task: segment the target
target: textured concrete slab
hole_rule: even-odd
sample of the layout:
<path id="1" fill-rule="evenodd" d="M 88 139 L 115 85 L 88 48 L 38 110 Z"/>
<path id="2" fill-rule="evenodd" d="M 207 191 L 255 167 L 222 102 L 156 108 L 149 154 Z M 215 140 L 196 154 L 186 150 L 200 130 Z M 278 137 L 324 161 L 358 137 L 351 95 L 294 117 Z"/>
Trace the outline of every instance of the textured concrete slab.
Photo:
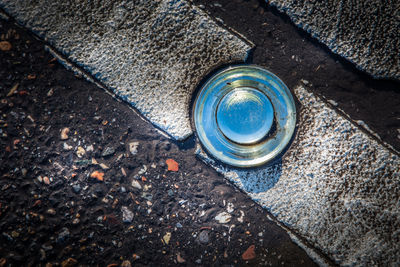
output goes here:
<path id="1" fill-rule="evenodd" d="M 192 133 L 188 110 L 192 94 L 200 79 L 211 70 L 222 64 L 233 62 L 241 62 L 245 60 L 252 45 L 218 25 L 205 13 L 184 0 L 144 0 L 128 1 L 118 0 L 84 1 L 42 0 L 35 1 L 21 0 L 0 0 L 0 6 L 20 23 L 34 32 L 47 41 L 70 60 L 84 69 L 113 91 L 120 97 L 134 106 L 151 122 L 178 140 L 186 138 Z"/>
<path id="2" fill-rule="evenodd" d="M 330 0 L 324 1 L 271 0 L 265 0 L 270 4 L 275 6 L 280 10 L 288 14 L 294 23 L 308 32 L 313 36 L 326 45 L 334 52 L 355 63 L 358 68 L 367 72 L 373 76 L 379 78 L 387 78 L 400 80 L 400 22 L 399 18 L 400 2 L 396 0 L 384 1 L 375 0 L 355 1 Z"/>
<path id="3" fill-rule="evenodd" d="M 282 159 L 270 166 L 254 170 L 233 169 L 217 164 L 199 148 L 197 153 L 207 162 L 274 215 L 279 221 L 304 237 L 309 243 L 322 251 L 338 264 L 360 266 L 380 265 L 385 266 L 392 265 L 397 267 L 400 263 L 400 157 L 384 147 L 307 90 L 302 86 L 295 88 L 295 93 L 302 105 L 300 110 L 297 135 L 291 147 Z"/>

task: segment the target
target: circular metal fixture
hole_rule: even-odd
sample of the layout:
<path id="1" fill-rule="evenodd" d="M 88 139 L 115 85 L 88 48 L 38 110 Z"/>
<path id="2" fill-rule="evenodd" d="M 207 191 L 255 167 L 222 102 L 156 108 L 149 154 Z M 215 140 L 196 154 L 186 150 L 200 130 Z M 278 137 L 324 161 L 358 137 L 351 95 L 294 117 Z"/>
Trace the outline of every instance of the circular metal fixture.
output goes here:
<path id="1" fill-rule="evenodd" d="M 217 108 L 216 116 L 217 120 L 217 125 L 223 134 L 231 141 L 241 144 L 251 144 L 260 141 L 269 131 L 273 122 L 273 108 L 271 103 L 266 95 L 256 89 L 244 87 L 245 88 L 238 88 L 227 93 L 221 100 Z"/>
<path id="2" fill-rule="evenodd" d="M 227 164 L 238 167 L 252 167 L 264 164 L 272 160 L 282 152 L 290 141 L 295 129 L 296 119 L 296 110 L 294 101 L 290 91 L 280 79 L 270 72 L 257 66 L 248 65 L 242 66 L 229 67 L 217 73 L 209 79 L 201 89 L 196 99 L 194 107 L 194 122 L 200 142 L 209 153 L 219 160 Z"/>

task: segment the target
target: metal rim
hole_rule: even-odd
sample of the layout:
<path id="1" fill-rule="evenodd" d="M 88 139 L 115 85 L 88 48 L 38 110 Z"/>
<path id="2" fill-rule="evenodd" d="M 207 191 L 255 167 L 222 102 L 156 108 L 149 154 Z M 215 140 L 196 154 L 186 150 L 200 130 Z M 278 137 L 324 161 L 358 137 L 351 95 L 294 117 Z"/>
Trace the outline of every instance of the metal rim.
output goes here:
<path id="1" fill-rule="evenodd" d="M 193 116 L 196 132 L 201 143 L 208 153 L 224 163 L 237 167 L 255 167 L 266 163 L 272 160 L 284 150 L 290 141 L 295 129 L 296 121 L 296 112 L 295 103 L 290 91 L 280 79 L 269 71 L 255 65 L 244 65 L 242 66 L 229 67 L 220 71 L 211 77 L 202 87 L 195 100 Z"/>

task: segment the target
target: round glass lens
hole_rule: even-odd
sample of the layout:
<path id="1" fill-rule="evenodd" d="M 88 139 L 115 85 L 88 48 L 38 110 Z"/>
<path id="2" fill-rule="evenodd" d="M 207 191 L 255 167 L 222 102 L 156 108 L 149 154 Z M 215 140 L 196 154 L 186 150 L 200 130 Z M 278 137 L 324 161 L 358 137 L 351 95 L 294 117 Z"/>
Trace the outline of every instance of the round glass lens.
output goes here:
<path id="1" fill-rule="evenodd" d="M 232 141 L 241 144 L 251 144 L 259 141 L 267 135 L 272 125 L 274 117 L 274 113 L 272 105 L 270 101 L 266 95 L 258 90 L 251 88 L 243 87 L 245 88 L 237 88 L 227 93 L 221 100 L 217 109 L 216 115 L 218 127 L 225 136 Z"/>

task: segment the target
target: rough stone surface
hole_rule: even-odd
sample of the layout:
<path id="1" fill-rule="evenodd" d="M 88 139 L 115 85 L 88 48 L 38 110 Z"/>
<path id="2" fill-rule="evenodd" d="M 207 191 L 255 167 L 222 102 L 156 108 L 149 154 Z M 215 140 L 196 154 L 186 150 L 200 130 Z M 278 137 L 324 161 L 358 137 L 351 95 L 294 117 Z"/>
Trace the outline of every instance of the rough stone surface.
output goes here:
<path id="1" fill-rule="evenodd" d="M 120 97 L 134 106 L 151 122 L 177 139 L 184 139 L 192 133 L 188 111 L 192 93 L 200 80 L 211 70 L 223 64 L 244 61 L 247 57 L 251 45 L 218 25 L 206 14 L 186 1 L 166 0 L 146 0 L 124 1 L 120 0 L 84 1 L 40 0 L 36 1 L 20 0 L 0 0 L 0 5 L 19 22 L 46 40 L 70 60 L 83 68 L 112 90 Z"/>
<path id="2" fill-rule="evenodd" d="M 379 78 L 388 78 L 400 80 L 400 21 L 398 18 L 400 7 L 400 1 L 395 0 L 383 1 L 376 0 L 356 1 L 328 0 L 329 1 L 267 0 L 268 3 L 275 6 L 280 10 L 288 14 L 294 23 L 308 32 L 313 36 L 326 45 L 334 52 L 355 63 L 358 68 L 367 72 L 373 76 Z"/>
<path id="3" fill-rule="evenodd" d="M 294 91 L 302 105 L 300 112 L 297 135 L 291 147 L 282 159 L 270 166 L 255 170 L 240 170 L 218 165 L 199 148 L 197 153 L 207 162 L 274 215 L 280 221 L 307 239 L 311 244 L 320 249 L 339 264 L 360 266 L 400 264 L 400 157 L 391 152 L 340 115 L 321 100 L 317 98 L 303 87 L 299 86 Z"/>

